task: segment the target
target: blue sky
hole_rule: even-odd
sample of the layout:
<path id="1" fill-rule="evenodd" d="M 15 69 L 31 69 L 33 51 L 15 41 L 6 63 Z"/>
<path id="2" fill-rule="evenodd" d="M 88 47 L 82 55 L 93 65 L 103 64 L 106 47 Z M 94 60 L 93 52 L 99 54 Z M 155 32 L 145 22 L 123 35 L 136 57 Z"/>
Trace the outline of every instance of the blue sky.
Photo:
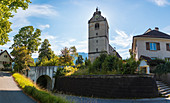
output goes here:
<path id="1" fill-rule="evenodd" d="M 9 33 L 10 42 L 3 46 L 0 46 L 1 49 L 5 49 L 9 51 L 12 51 L 8 49 L 13 43 L 13 36 L 18 33 L 18 32 L 21 27 L 31 25 L 42 30 L 42 35 L 41 33 L 42 42 L 45 38 L 49 39 L 52 49 L 56 54 L 60 54 L 60 50 L 66 46 L 68 47 L 72 46 L 76 46 L 78 52 L 88 52 L 88 21 L 92 16 L 95 11 L 96 7 L 99 7 L 99 9 L 102 13 L 103 16 L 107 18 L 109 25 L 109 34 L 110 44 L 114 47 L 116 47 L 116 49 L 125 60 L 129 55 L 129 49 L 131 48 L 132 38 L 134 35 L 138 35 L 143 33 L 149 28 L 154 29 L 155 27 L 159 27 L 160 31 L 170 34 L 170 1 L 166 0 L 31 0 L 32 2 L 27 10 L 23 10 L 19 9 L 17 13 L 13 13 L 15 16 L 9 20 L 13 23 L 11 27 L 12 27 L 13 31 Z M 38 57 L 38 53 L 34 53 L 32 57 Z"/>

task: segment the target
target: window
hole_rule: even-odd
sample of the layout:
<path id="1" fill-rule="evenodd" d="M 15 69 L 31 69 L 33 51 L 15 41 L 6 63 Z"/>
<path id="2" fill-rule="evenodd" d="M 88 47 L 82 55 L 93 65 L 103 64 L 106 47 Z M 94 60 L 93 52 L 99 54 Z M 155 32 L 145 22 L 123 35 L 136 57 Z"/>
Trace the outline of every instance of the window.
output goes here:
<path id="1" fill-rule="evenodd" d="M 170 51 L 170 43 L 166 43 L 166 47 L 167 51 Z"/>
<path id="2" fill-rule="evenodd" d="M 96 43 L 98 43 L 98 40 L 96 40 Z"/>
<path id="3" fill-rule="evenodd" d="M 98 48 L 96 48 L 96 52 L 98 52 Z"/>
<path id="4" fill-rule="evenodd" d="M 152 42 L 146 42 L 146 50 L 152 50 L 153 51 L 160 50 L 160 43 Z"/>
<path id="5" fill-rule="evenodd" d="M 99 29 L 99 23 L 96 23 L 95 26 L 95 30 Z"/>
<path id="6" fill-rule="evenodd" d="M 7 58 L 7 55 L 4 55 L 5 58 Z"/>
<path id="7" fill-rule="evenodd" d="M 156 43 L 150 43 L 150 50 L 157 50 L 156 45 Z"/>
<path id="8" fill-rule="evenodd" d="M 98 35 L 98 33 L 95 34 Z"/>

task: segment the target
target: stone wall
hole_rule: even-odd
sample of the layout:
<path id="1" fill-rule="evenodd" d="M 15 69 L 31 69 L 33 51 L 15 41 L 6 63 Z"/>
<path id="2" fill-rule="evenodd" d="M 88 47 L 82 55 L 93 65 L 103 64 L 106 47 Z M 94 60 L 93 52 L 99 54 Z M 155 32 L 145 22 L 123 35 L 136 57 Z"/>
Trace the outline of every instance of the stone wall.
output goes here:
<path id="1" fill-rule="evenodd" d="M 158 91 L 156 83 L 154 78 L 152 77 L 154 76 L 144 75 L 103 75 L 97 76 L 93 75 L 95 76 L 78 76 L 62 77 L 58 77 L 56 80 L 55 89 L 58 91 L 62 91 L 62 92 L 71 94 L 76 95 L 93 97 L 112 98 L 142 98 L 157 97 L 158 95 Z"/>

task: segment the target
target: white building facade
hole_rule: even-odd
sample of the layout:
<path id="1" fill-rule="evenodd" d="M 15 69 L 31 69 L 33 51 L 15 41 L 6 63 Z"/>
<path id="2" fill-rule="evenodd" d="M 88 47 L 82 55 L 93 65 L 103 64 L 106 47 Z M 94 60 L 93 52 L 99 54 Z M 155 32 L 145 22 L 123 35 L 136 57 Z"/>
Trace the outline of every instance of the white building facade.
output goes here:
<path id="1" fill-rule="evenodd" d="M 144 34 L 135 36 L 133 38 L 132 48 L 132 52 L 135 57 L 136 60 L 141 60 L 140 69 L 144 68 L 146 69 L 146 73 L 149 74 L 149 64 L 148 66 L 147 61 L 150 60 L 154 59 L 158 58 L 156 59 L 161 59 L 170 60 L 170 35 L 167 34 L 159 31 L 159 27 L 158 29 L 156 26 L 154 30 L 148 29 Z M 145 61 L 146 63 L 144 63 Z"/>

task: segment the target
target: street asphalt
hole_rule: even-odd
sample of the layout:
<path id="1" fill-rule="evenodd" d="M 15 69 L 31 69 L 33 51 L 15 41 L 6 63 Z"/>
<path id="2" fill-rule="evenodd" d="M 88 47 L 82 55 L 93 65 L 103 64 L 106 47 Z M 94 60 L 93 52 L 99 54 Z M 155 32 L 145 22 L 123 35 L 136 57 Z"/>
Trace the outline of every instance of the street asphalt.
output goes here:
<path id="1" fill-rule="evenodd" d="M 36 103 L 36 101 L 35 101 L 23 93 L 22 91 L 17 85 L 14 81 L 11 75 L 10 74 L 10 73 L 0 71 L 0 103 Z"/>

